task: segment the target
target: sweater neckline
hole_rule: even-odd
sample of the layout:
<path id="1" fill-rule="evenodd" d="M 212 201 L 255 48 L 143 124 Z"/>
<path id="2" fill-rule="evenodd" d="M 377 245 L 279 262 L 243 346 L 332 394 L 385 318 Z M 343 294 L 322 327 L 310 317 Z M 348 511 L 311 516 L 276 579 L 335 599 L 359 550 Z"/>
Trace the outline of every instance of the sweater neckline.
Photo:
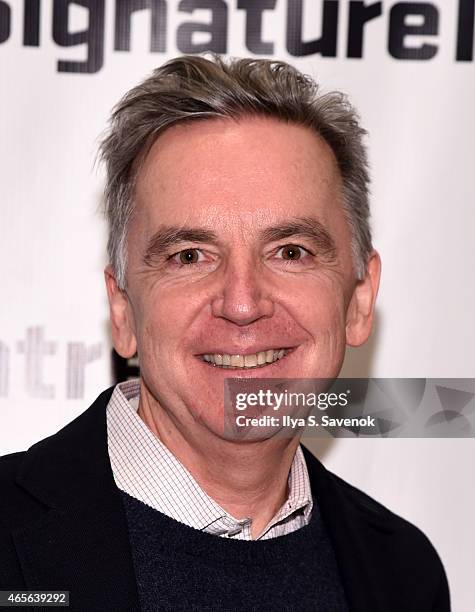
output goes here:
<path id="1" fill-rule="evenodd" d="M 202 557 L 216 564 L 256 566 L 264 564 L 275 565 L 294 558 L 300 558 L 320 544 L 325 535 L 322 520 L 315 499 L 311 518 L 308 524 L 290 533 L 265 540 L 237 540 L 207 533 L 178 521 L 149 506 L 141 501 L 120 490 L 126 513 L 129 531 L 132 539 L 147 540 L 147 544 L 156 551 L 173 549 L 174 553 L 186 557 Z"/>

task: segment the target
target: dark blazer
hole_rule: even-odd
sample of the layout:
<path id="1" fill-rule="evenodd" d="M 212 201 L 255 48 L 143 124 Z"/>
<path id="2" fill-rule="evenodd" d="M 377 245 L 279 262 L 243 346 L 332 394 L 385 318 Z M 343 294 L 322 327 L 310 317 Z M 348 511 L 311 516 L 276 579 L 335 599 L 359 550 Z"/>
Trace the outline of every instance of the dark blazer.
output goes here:
<path id="1" fill-rule="evenodd" d="M 139 609 L 138 596 L 125 517 L 120 495 L 113 479 L 107 448 L 106 407 L 112 392 L 111 388 L 100 395 L 89 409 L 56 434 L 34 445 L 26 452 L 11 454 L 0 459 L 0 589 L 70 590 L 70 610 L 80 612 L 132 612 Z M 444 570 L 436 551 L 421 531 L 324 468 L 320 462 L 304 449 L 313 491 L 334 547 L 350 609 L 356 612 L 446 612 L 450 610 L 448 586 Z"/>

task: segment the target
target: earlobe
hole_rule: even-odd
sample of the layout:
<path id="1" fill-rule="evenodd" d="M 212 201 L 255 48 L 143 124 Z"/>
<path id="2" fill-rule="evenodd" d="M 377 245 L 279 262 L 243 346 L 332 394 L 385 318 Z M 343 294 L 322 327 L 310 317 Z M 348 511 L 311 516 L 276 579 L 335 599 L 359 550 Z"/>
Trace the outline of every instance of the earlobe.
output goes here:
<path id="1" fill-rule="evenodd" d="M 111 266 L 110 265 L 105 268 L 104 273 L 109 303 L 109 307 L 113 345 L 118 354 L 125 358 L 129 358 L 136 354 L 137 346 L 132 310 L 127 293 L 119 288 Z"/>
<path id="2" fill-rule="evenodd" d="M 371 332 L 374 316 L 376 296 L 378 292 L 381 269 L 381 262 L 379 254 L 373 250 L 368 258 L 366 276 L 356 284 L 347 312 L 346 325 L 346 341 L 349 346 L 359 346 L 367 340 Z"/>

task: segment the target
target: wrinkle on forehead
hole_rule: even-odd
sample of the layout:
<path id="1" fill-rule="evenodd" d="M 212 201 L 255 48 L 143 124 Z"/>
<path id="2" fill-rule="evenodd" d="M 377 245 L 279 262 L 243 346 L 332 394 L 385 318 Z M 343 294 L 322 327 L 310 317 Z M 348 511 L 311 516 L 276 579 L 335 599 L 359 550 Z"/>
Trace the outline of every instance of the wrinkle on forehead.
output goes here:
<path id="1" fill-rule="evenodd" d="M 336 161 L 330 148 L 325 141 L 308 128 L 267 118 L 245 118 L 238 122 L 225 119 L 215 119 L 175 126 L 166 131 L 153 145 L 139 173 L 137 184 L 138 194 L 142 199 L 166 199 L 179 196 L 184 206 L 187 198 L 200 197 L 209 207 L 231 205 L 237 198 L 240 207 L 252 212 L 265 208 L 271 200 L 278 205 L 289 205 L 288 192 L 294 192 L 297 199 L 319 193 L 323 196 L 329 191 L 339 191 L 340 177 Z"/>

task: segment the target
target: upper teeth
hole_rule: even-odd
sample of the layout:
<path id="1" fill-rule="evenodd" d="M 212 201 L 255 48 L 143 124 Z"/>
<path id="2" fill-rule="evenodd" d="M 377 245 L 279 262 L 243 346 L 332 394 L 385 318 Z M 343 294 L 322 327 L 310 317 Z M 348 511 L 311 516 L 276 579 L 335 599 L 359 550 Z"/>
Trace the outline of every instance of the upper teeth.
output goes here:
<path id="1" fill-rule="evenodd" d="M 282 358 L 288 351 L 285 349 L 270 349 L 268 350 L 259 352 L 254 354 L 246 355 L 214 354 L 206 354 L 202 356 L 204 360 L 216 366 L 219 366 L 225 368 L 250 368 L 262 366 L 276 361 Z"/>

